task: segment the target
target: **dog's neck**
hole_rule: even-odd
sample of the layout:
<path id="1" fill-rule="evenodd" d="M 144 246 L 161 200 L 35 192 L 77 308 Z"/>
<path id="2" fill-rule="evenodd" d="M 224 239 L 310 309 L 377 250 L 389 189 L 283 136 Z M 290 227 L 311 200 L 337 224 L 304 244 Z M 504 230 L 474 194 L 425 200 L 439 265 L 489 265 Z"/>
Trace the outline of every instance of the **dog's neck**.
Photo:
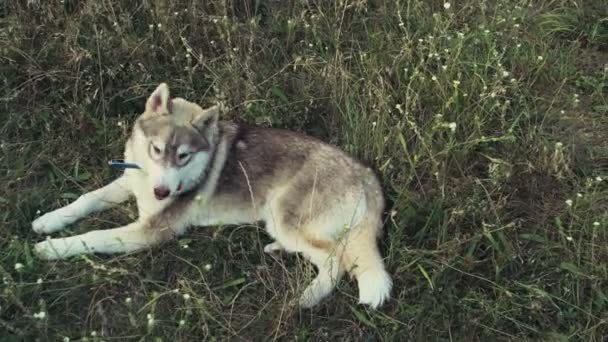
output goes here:
<path id="1" fill-rule="evenodd" d="M 238 131 L 238 125 L 228 122 L 220 122 L 218 125 L 218 131 L 211 140 L 210 145 L 212 147 L 210 159 L 206 166 L 202 171 L 196 185 L 190 190 L 181 194 L 176 200 L 184 199 L 188 199 L 199 196 L 203 199 L 208 199 L 214 194 L 219 178 L 224 167 L 231 147 Z"/>

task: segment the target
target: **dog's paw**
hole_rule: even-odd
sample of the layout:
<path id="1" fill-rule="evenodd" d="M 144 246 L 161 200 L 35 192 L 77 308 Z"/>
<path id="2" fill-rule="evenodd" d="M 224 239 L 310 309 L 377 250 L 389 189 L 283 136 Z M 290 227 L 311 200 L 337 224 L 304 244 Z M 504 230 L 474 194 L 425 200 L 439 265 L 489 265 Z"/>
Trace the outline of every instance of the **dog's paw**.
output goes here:
<path id="1" fill-rule="evenodd" d="M 283 248 L 279 243 L 275 241 L 275 242 L 268 244 L 264 247 L 264 252 L 268 254 L 271 254 L 277 251 L 282 251 L 283 249 Z"/>
<path id="2" fill-rule="evenodd" d="M 62 244 L 53 243 L 54 239 L 46 239 L 48 240 L 37 243 L 34 247 L 35 252 L 38 257 L 45 260 L 53 260 L 62 259 L 64 252 L 62 251 L 60 245 Z"/>
<path id="3" fill-rule="evenodd" d="M 299 299 L 298 304 L 300 307 L 305 309 L 309 309 L 315 306 L 322 300 L 322 296 L 318 295 L 318 291 L 315 287 L 308 286 L 304 291 L 300 298 Z"/>
<path id="4" fill-rule="evenodd" d="M 49 234 L 58 231 L 62 229 L 73 222 L 72 216 L 66 215 L 60 209 L 55 211 L 45 214 L 32 222 L 32 227 L 35 232 L 41 234 Z"/>

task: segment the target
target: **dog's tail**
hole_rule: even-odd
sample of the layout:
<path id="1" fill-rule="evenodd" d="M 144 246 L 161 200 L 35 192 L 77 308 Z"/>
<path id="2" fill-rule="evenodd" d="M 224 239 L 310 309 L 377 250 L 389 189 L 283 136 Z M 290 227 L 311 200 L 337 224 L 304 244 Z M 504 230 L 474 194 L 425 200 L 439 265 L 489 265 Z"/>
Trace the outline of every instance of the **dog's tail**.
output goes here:
<path id="1" fill-rule="evenodd" d="M 378 231 L 381 227 L 380 219 L 374 219 L 366 218 L 355 227 L 354 226 L 348 237 L 345 247 L 342 262 L 346 270 L 351 272 L 357 280 L 359 291 L 359 303 L 366 304 L 375 309 L 384 303 L 390 296 L 392 285 L 392 281 L 390 276 L 386 270 L 377 245 L 377 241 Z"/>

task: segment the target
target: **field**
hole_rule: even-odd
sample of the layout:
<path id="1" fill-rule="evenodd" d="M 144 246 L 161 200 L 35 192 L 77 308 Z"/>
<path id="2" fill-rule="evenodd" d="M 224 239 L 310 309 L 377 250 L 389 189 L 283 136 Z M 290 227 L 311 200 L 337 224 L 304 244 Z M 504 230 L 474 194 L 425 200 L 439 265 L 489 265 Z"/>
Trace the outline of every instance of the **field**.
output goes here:
<path id="1" fill-rule="evenodd" d="M 507 1 L 342 0 L 338 1 L 219 0 L 199 1 L 56 0 L 33 2 L 4 0 L 0 4 L 0 340 L 102 341 L 121 340 L 309 340 L 313 341 L 366 340 L 488 341 L 493 340 L 604 341 L 608 331 L 608 2 L 599 0 Z M 135 117 L 143 111 L 145 99 L 160 82 L 168 82 L 173 94 L 207 106 L 221 101 L 229 109 L 224 119 L 300 131 L 333 143 L 372 166 L 381 178 L 388 204 L 381 247 L 395 284 L 390 302 L 375 312 L 357 304 L 356 282 L 346 276 L 330 299 L 310 311 L 293 304 L 316 270 L 297 255 L 266 255 L 261 248 L 270 241 L 260 226 L 200 228 L 162 247 L 131 255 L 76 257 L 66 261 L 46 262 L 35 257 L 32 245 L 44 238 L 31 231 L 31 220 L 117 178 L 118 172 L 105 166 L 109 159 L 119 158 Z M 137 216 L 134 203 L 81 221 L 56 237 L 123 225 Z"/>

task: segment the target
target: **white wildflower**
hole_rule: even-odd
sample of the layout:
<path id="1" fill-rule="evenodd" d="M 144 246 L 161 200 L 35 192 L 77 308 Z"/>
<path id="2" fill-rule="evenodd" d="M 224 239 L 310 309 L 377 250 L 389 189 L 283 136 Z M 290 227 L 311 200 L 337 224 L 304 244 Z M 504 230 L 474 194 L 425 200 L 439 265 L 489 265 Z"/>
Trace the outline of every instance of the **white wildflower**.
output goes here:
<path id="1" fill-rule="evenodd" d="M 42 311 L 41 311 L 37 313 L 32 314 L 34 315 L 32 316 L 37 319 L 43 320 L 46 316 L 46 312 Z"/>
<path id="2" fill-rule="evenodd" d="M 192 297 L 187 293 L 184 293 L 186 294 L 183 294 L 183 298 L 184 300 L 188 300 Z"/>
<path id="3" fill-rule="evenodd" d="M 556 149 L 561 149 L 563 147 L 563 143 L 561 142 L 556 142 L 555 145 Z"/>
<path id="4" fill-rule="evenodd" d="M 537 58 L 537 60 L 542 61 L 544 60 L 544 57 L 539 55 Z"/>
<path id="5" fill-rule="evenodd" d="M 182 319 L 182 320 L 179 321 L 179 326 L 184 326 L 186 323 L 186 321 Z"/>
<path id="6" fill-rule="evenodd" d="M 566 239 L 568 241 L 573 241 L 573 238 L 571 236 L 567 236 Z"/>
<path id="7" fill-rule="evenodd" d="M 132 299 L 131 297 L 127 297 L 125 300 L 126 305 L 127 304 L 131 304 L 132 303 Z"/>
<path id="8" fill-rule="evenodd" d="M 433 81 L 437 81 L 437 77 L 433 75 L 431 78 Z"/>
<path id="9" fill-rule="evenodd" d="M 443 5 L 444 9 L 449 10 L 451 8 L 451 4 L 449 2 L 445 2 Z"/>
<path id="10" fill-rule="evenodd" d="M 568 207 L 572 207 L 573 203 L 574 202 L 570 199 L 567 199 L 565 202 Z"/>
<path id="11" fill-rule="evenodd" d="M 600 223 L 598 221 L 594 221 L 596 222 L 593 222 L 593 226 L 595 227 L 599 227 L 600 225 Z"/>
<path id="12" fill-rule="evenodd" d="M 19 263 L 15 263 L 14 268 L 17 271 L 21 271 L 19 270 L 23 269 L 24 265 L 23 264 L 18 262 Z"/>
<path id="13" fill-rule="evenodd" d="M 206 264 L 204 267 L 205 271 L 207 271 L 211 270 L 212 266 L 211 264 Z"/>
<path id="14" fill-rule="evenodd" d="M 38 278 L 37 280 L 37 284 L 42 284 L 43 283 L 43 279 L 42 278 Z"/>
<path id="15" fill-rule="evenodd" d="M 511 74 L 507 71 L 503 71 L 502 73 L 503 77 L 507 77 Z"/>
<path id="16" fill-rule="evenodd" d="M 448 124 L 448 128 L 453 132 L 455 132 L 456 128 L 457 128 L 457 124 L 455 122 L 451 122 Z"/>

